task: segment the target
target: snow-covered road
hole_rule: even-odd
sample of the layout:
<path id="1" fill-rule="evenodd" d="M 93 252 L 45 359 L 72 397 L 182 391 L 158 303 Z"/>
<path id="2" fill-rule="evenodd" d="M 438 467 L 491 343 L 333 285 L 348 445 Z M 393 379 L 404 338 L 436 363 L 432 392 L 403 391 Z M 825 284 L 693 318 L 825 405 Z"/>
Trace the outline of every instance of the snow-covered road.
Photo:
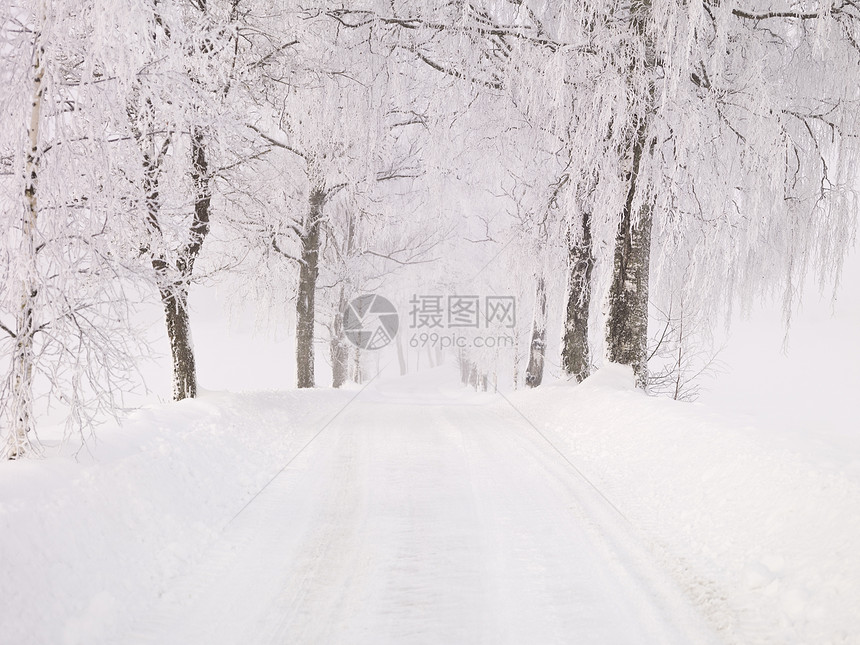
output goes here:
<path id="1" fill-rule="evenodd" d="M 358 643 L 535 643 L 632 644 L 713 642 L 710 635 L 623 520 L 513 408 L 501 408 L 497 397 L 440 387 L 436 373 L 425 376 L 372 383 L 230 524 L 199 566 L 179 577 L 154 607 L 148 608 L 124 642 L 157 644 Z"/>

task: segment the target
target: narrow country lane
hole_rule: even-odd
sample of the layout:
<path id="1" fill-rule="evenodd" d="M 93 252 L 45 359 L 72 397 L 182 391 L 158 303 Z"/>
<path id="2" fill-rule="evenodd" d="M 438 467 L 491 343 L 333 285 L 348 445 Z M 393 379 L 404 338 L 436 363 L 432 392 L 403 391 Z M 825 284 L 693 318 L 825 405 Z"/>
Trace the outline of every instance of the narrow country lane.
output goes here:
<path id="1" fill-rule="evenodd" d="M 660 574 L 619 518 L 613 516 L 567 463 L 511 408 L 501 408 L 498 397 L 439 387 L 439 374 L 372 383 L 228 528 L 200 566 L 180 578 L 124 642 L 223 645 L 287 644 L 528 643 L 632 644 L 714 642 L 674 589 Z"/>

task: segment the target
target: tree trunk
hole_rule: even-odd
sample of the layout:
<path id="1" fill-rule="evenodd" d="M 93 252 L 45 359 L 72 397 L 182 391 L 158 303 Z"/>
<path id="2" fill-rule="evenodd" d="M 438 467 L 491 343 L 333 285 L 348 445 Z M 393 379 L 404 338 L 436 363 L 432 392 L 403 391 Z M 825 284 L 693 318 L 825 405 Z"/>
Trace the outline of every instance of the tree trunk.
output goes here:
<path id="1" fill-rule="evenodd" d="M 30 452 L 32 448 L 29 436 L 30 431 L 34 428 L 33 405 L 33 382 L 35 362 L 34 348 L 36 297 L 36 290 L 27 291 L 32 286 L 28 281 L 23 287 L 21 306 L 16 316 L 16 334 L 12 358 L 12 368 L 10 414 L 12 424 L 6 454 L 9 459 L 17 459 Z"/>
<path id="2" fill-rule="evenodd" d="M 360 384 L 364 382 L 364 376 L 362 368 L 362 356 L 360 347 L 354 347 L 354 369 L 353 378 L 355 383 Z"/>
<path id="3" fill-rule="evenodd" d="M 346 382 L 348 370 L 348 347 L 345 343 L 343 325 L 343 312 L 346 305 L 346 296 L 343 288 L 341 288 L 339 299 L 338 309 L 335 315 L 332 331 L 332 338 L 330 342 L 330 347 L 332 371 L 332 388 L 339 388 Z"/>
<path id="4" fill-rule="evenodd" d="M 159 289 L 164 311 L 173 365 L 173 396 L 176 401 L 197 397 L 197 384 L 196 363 L 191 335 L 188 304 L 188 289 L 192 278 L 194 265 L 210 226 L 211 193 L 205 142 L 202 130 L 194 126 L 191 141 L 192 168 L 191 175 L 195 193 L 195 205 L 189 241 L 179 252 L 175 267 L 169 267 L 163 255 L 153 258 L 152 263 L 160 282 Z M 147 200 L 150 206 L 150 217 L 157 227 L 158 202 L 156 186 L 149 186 Z"/>
<path id="5" fill-rule="evenodd" d="M 520 363 L 519 340 L 519 335 L 516 329 L 514 331 L 514 347 L 513 370 L 513 386 L 514 390 L 519 389 L 519 375 Z"/>
<path id="6" fill-rule="evenodd" d="M 296 342 L 297 372 L 297 388 L 311 388 L 315 386 L 314 371 L 315 292 L 319 269 L 319 258 L 322 215 L 326 192 L 321 187 L 313 187 L 309 197 L 309 208 L 301 240 L 302 248 L 296 312 L 297 317 Z"/>
<path id="7" fill-rule="evenodd" d="M 403 347 L 402 333 L 398 333 L 395 338 L 397 354 L 400 372 L 400 376 L 405 376 L 408 371 L 407 357 Z"/>
<path id="8" fill-rule="evenodd" d="M 36 256 L 38 251 L 37 236 L 38 206 L 37 192 L 40 160 L 39 139 L 44 88 L 44 53 L 40 33 L 36 35 L 34 61 L 33 94 L 28 131 L 29 149 L 26 156 L 24 172 L 25 180 L 21 252 L 25 264 L 21 286 L 20 307 L 16 315 L 15 341 L 12 355 L 10 417 L 12 425 L 5 455 L 10 459 L 18 459 L 32 450 L 29 435 L 34 426 L 33 407 L 33 382 L 35 366 L 34 339 L 36 331 L 35 319 L 38 293 Z"/>
<path id="9" fill-rule="evenodd" d="M 609 294 L 609 313 L 607 319 L 607 338 L 608 358 L 611 362 L 633 366 L 637 386 L 644 388 L 647 383 L 647 351 L 648 291 L 652 210 L 649 204 L 640 211 L 638 223 L 631 223 L 629 208 L 625 209 L 616 240 L 613 276 Z M 632 181 L 631 191 L 636 185 Z"/>
<path id="10" fill-rule="evenodd" d="M 610 286 L 606 327 L 608 361 L 633 366 L 637 387 L 645 388 L 647 384 L 647 347 L 648 297 L 653 200 L 646 179 L 640 174 L 648 151 L 649 126 L 655 110 L 655 90 L 653 72 L 656 58 L 652 36 L 648 31 L 651 9 L 651 1 L 641 0 L 631 7 L 630 26 L 645 43 L 645 58 L 643 66 L 635 65 L 631 75 L 631 91 L 638 97 L 633 106 L 637 113 L 632 117 L 630 142 L 622 152 L 627 159 L 626 181 L 628 189 L 616 238 L 612 281 Z M 640 192 L 646 194 L 635 216 L 633 210 Z M 635 78 L 636 73 L 647 75 L 640 79 Z"/>
<path id="11" fill-rule="evenodd" d="M 589 375 L 590 369 L 589 334 L 589 315 L 591 299 L 591 280 L 595 259 L 592 252 L 591 219 L 590 209 L 583 209 L 578 234 L 571 236 L 569 247 L 569 274 L 565 331 L 563 338 L 562 363 L 564 371 L 578 382 L 582 381 Z"/>
<path id="12" fill-rule="evenodd" d="M 188 301 L 188 288 L 180 284 L 161 291 L 162 304 L 164 308 L 167 330 L 170 343 L 173 368 L 173 394 L 174 400 L 178 401 L 188 398 L 195 398 L 197 394 L 196 366 L 190 329 L 187 301 Z"/>
<path id="13" fill-rule="evenodd" d="M 458 364 L 460 375 L 462 385 L 468 385 L 469 379 L 469 375 L 470 365 L 468 360 L 466 359 L 465 354 L 463 349 L 460 349 L 458 353 Z"/>
<path id="14" fill-rule="evenodd" d="M 537 387 L 542 383 L 546 344 L 546 313 L 547 301 L 544 277 L 540 276 L 537 283 L 535 309 L 529 359 L 526 371 L 525 382 L 528 387 Z"/>
<path id="15" fill-rule="evenodd" d="M 154 107 L 150 99 L 145 99 L 141 110 L 134 97 L 126 106 L 133 136 L 142 152 L 143 190 L 146 210 L 145 223 L 148 238 L 142 246 L 142 252 L 149 254 L 164 311 L 173 364 L 173 394 L 176 401 L 196 397 L 197 391 L 196 365 L 190 329 L 188 306 L 188 291 L 193 275 L 194 265 L 210 229 L 211 207 L 211 177 L 204 129 L 196 124 L 190 127 L 191 147 L 191 178 L 194 191 L 194 210 L 187 243 L 177 251 L 175 263 L 170 261 L 160 223 L 160 178 L 163 161 L 169 150 L 172 134 L 165 137 L 160 148 L 156 148 L 151 133 L 156 116 Z M 156 23 L 164 27 L 161 16 L 156 12 L 154 16 Z M 141 88 L 137 87 L 132 94 L 137 97 Z M 205 10 L 205 1 L 198 8 Z"/>

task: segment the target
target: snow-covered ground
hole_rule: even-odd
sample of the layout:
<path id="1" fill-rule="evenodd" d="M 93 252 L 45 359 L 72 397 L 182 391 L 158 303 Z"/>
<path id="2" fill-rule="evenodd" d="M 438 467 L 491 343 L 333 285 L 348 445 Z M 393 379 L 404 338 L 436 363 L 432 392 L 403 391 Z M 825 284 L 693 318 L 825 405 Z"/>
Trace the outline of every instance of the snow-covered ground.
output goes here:
<path id="1" fill-rule="evenodd" d="M 47 459 L 0 463 L 0 597 L 0 642 L 4 645 L 124 642 L 115 635 L 126 628 L 147 601 L 169 590 L 173 578 L 199 561 L 205 547 L 218 539 L 224 526 L 249 498 L 324 424 L 328 414 L 352 396 L 352 392 L 310 391 L 303 392 L 243 394 L 205 393 L 197 400 L 150 407 L 132 414 L 121 428 L 102 428 L 98 442 L 74 456 L 68 448 L 46 445 Z"/>
<path id="2" fill-rule="evenodd" d="M 755 426 L 737 424 L 736 417 L 718 414 L 705 406 L 681 404 L 645 396 L 629 387 L 629 375 L 622 368 L 610 367 L 575 388 L 563 383 L 509 398 L 565 452 L 637 530 L 656 559 L 673 575 L 726 643 L 855 643 L 860 635 L 860 553 L 857 549 L 860 527 L 860 481 L 804 452 L 800 441 L 792 451 Z"/>
<path id="3" fill-rule="evenodd" d="M 99 441 L 80 451 L 48 442 L 46 459 L 0 464 L 0 644 L 311 642 L 395 643 L 550 642 L 624 643 L 703 642 L 797 644 L 860 643 L 860 446 L 856 420 L 860 311 L 860 256 L 853 256 L 836 307 L 807 295 L 808 306 L 796 316 L 784 352 L 778 314 L 764 309 L 736 323 L 723 358 L 729 368 L 695 405 L 650 398 L 630 388 L 625 370 L 606 368 L 580 386 L 552 382 L 532 392 L 478 395 L 460 387 L 450 366 L 400 379 L 385 373 L 366 389 L 291 391 L 291 348 L 218 323 L 218 299 L 201 292 L 195 317 L 202 385 L 212 388 L 288 388 L 281 392 L 206 392 L 199 400 L 145 406 L 118 426 L 99 429 Z M 154 365 L 155 383 L 167 381 L 163 363 Z"/>
<path id="4" fill-rule="evenodd" d="M 122 429 L 105 430 L 91 454 L 1 465 L 0 474 L 0 642 L 13 644 L 354 642 L 359 643 L 587 642 L 592 643 L 852 643 L 860 632 L 859 485 L 849 477 L 801 454 L 774 447 L 764 435 L 700 406 L 650 398 L 628 387 L 629 374 L 622 368 L 605 369 L 580 386 L 557 383 L 533 391 L 505 395 L 473 393 L 458 386 L 453 368 L 444 367 L 400 379 L 384 375 L 363 390 L 233 394 L 207 393 L 199 400 L 147 408 L 133 415 Z"/>
<path id="5" fill-rule="evenodd" d="M 567 643 L 573 634 L 590 643 L 677 643 L 712 642 L 692 611 L 616 518 L 595 515 L 589 491 L 514 411 L 457 387 L 452 370 L 372 383 L 298 459 L 240 515 L 202 562 L 142 616 L 124 643 L 182 643 Z"/>
<path id="6" fill-rule="evenodd" d="M 827 288 L 822 295 L 811 280 L 807 283 L 802 306 L 794 315 L 786 334 L 780 311 L 773 305 L 760 307 L 734 322 L 720 359 L 726 364 L 726 371 L 707 383 L 700 402 L 733 417 L 734 425 L 754 426 L 760 436 L 766 435 L 771 444 L 789 451 L 801 451 L 810 459 L 816 460 L 820 468 L 844 472 L 860 483 L 860 422 L 857 418 L 860 380 L 860 251 L 860 245 L 846 261 L 842 283 L 835 295 Z"/>

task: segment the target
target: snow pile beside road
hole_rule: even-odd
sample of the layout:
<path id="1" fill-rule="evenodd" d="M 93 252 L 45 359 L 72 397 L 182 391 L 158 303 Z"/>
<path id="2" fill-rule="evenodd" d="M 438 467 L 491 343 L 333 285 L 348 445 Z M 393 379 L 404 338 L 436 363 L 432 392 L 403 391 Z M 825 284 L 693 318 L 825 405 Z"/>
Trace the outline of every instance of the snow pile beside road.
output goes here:
<path id="1" fill-rule="evenodd" d="M 67 453 L 41 460 L 0 463 L 0 598 L 0 642 L 17 645 L 38 644 L 72 645 L 123 632 L 127 627 L 134 611 L 168 589 L 171 579 L 188 568 L 250 497 L 261 488 L 354 393 L 325 390 L 300 392 L 239 394 L 207 393 L 197 400 L 146 408 L 132 415 L 121 428 L 100 430 L 98 444 L 76 459 Z"/>
<path id="2" fill-rule="evenodd" d="M 718 633 L 729 643 L 758 644 L 856 643 L 860 628 L 860 482 L 807 456 L 801 436 L 790 451 L 752 426 L 743 427 L 700 406 L 647 397 L 627 385 L 633 381 L 627 369 L 610 365 L 579 386 L 558 384 L 514 395 L 511 400 L 559 447 L 629 520 L 699 606 Z"/>
<path id="3" fill-rule="evenodd" d="M 508 396 L 515 406 L 543 432 L 628 520 L 656 560 L 673 576 L 725 642 L 747 645 L 855 643 L 860 630 L 860 481 L 809 452 L 813 444 L 794 434 L 791 443 L 694 405 L 647 397 L 629 386 L 633 378 L 626 369 L 609 366 L 579 386 L 555 384 Z M 182 574 L 198 569 L 230 520 L 356 392 L 309 389 L 301 392 L 241 394 L 207 393 L 198 400 L 141 409 L 120 428 L 100 432 L 100 443 L 77 460 L 61 452 L 42 461 L 0 462 L 0 643 L 60 645 L 124 642 L 161 595 L 169 605 L 183 600 Z M 310 518 L 314 499 L 361 499 L 361 486 L 343 487 L 330 473 L 374 465 L 377 478 L 422 476 L 445 479 L 448 500 L 434 487 L 420 489 L 427 508 L 475 500 L 475 490 L 488 485 L 534 500 L 544 493 L 522 491 L 524 475 L 513 475 L 512 460 L 522 457 L 524 468 L 542 454 L 530 441 L 556 456 L 518 415 L 492 395 L 445 389 L 457 379 L 452 371 L 410 377 L 412 383 L 378 381 L 337 422 L 350 428 L 333 437 L 338 453 L 327 456 L 328 471 L 303 480 L 303 494 L 287 489 L 292 503 Z M 490 530 L 476 554 L 488 558 L 487 545 L 525 540 L 510 562 L 528 567 L 543 560 L 561 588 L 572 580 L 557 551 L 534 552 L 527 535 L 536 528 L 529 515 L 511 515 L 507 497 L 492 489 L 485 497 L 500 500 L 498 509 L 483 516 Z M 323 550 L 304 544 L 313 562 L 329 553 L 326 540 L 353 539 L 366 522 L 356 505 L 351 534 L 331 514 L 319 527 Z M 371 541 L 339 555 L 340 575 L 351 576 L 354 563 L 346 555 L 377 551 L 384 562 L 408 532 L 395 535 L 376 533 Z M 382 515 L 409 528 L 417 501 L 395 485 L 377 489 L 400 500 L 398 507 L 381 506 Z M 279 517 L 279 529 L 263 537 L 278 550 L 287 538 L 301 546 L 305 535 L 298 512 Z M 452 435 L 459 450 L 440 458 L 422 441 Z M 259 503 L 249 510 L 259 521 L 245 531 L 268 525 L 271 514 Z M 469 528 L 449 518 L 438 528 L 443 537 Z M 556 508 L 551 523 L 569 545 L 571 536 Z M 509 579 L 499 563 L 497 579 L 474 578 L 483 585 Z M 442 572 L 430 567 L 426 586 L 434 589 Z M 502 450 L 486 442 L 487 435 L 510 443 Z M 393 433 L 410 448 L 403 451 L 385 437 Z M 416 599 L 402 589 L 402 608 Z M 546 608 L 535 593 L 535 616 Z M 370 578 L 378 594 L 385 578 Z M 479 454 L 486 472 L 474 473 Z M 438 602 L 457 597 L 439 590 Z M 355 598 L 366 591 L 356 579 Z M 559 472 L 573 471 L 559 459 Z M 428 536 L 413 535 L 416 545 Z M 270 566 L 263 554 L 258 566 Z"/>

